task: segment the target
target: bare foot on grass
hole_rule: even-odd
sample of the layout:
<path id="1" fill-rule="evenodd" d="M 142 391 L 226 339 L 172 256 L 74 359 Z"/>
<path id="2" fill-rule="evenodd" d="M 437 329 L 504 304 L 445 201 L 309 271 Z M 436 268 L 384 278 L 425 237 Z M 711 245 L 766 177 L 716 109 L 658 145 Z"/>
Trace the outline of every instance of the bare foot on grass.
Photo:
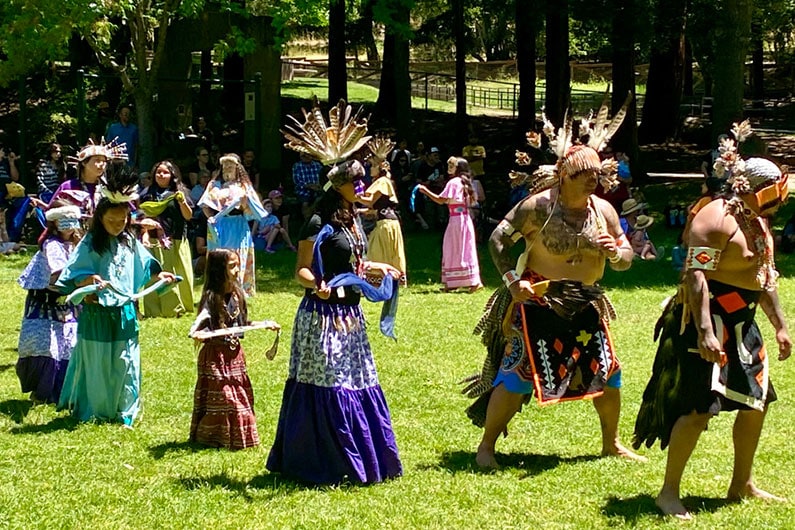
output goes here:
<path id="1" fill-rule="evenodd" d="M 476 462 L 479 467 L 484 470 L 495 470 L 500 468 L 495 458 L 494 451 L 482 448 L 479 447 L 476 457 Z"/>
<path id="2" fill-rule="evenodd" d="M 782 497 L 777 496 L 758 488 L 752 484 L 748 484 L 743 487 L 735 490 L 731 488 L 727 494 L 727 499 L 731 501 L 739 501 L 746 498 L 754 499 L 754 498 L 766 501 L 779 502 L 787 502 L 787 499 Z"/>
<path id="3" fill-rule="evenodd" d="M 620 443 L 616 443 L 614 446 L 607 449 L 602 450 L 601 456 L 613 456 L 639 462 L 646 462 L 649 460 L 645 457 L 637 454 L 625 447 Z"/>
<path id="4" fill-rule="evenodd" d="M 656 505 L 664 515 L 669 515 L 683 521 L 687 521 L 692 520 L 692 516 L 688 510 L 684 507 L 677 495 L 670 495 L 665 492 L 661 492 L 655 500 Z"/>

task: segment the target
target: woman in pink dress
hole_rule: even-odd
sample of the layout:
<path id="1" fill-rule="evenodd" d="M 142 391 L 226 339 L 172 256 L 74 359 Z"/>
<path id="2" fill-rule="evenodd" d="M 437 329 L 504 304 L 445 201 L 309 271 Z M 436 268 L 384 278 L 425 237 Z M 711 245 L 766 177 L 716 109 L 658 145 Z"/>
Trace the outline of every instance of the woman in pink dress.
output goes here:
<path id="1" fill-rule="evenodd" d="M 441 193 L 437 195 L 421 184 L 419 190 L 438 204 L 447 204 L 449 213 L 449 218 L 443 241 L 442 258 L 442 281 L 444 285 L 444 291 L 448 292 L 463 287 L 468 287 L 470 292 L 474 292 L 483 287 L 480 279 L 475 232 L 469 209 L 476 201 L 471 182 L 469 163 L 464 158 L 456 158 L 454 172 Z"/>

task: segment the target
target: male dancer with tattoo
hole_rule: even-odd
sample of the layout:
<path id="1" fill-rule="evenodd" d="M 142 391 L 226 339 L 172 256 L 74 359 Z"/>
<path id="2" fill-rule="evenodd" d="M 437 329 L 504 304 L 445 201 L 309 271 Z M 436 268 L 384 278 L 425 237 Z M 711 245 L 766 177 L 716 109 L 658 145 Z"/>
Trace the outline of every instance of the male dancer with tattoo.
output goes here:
<path id="1" fill-rule="evenodd" d="M 483 436 L 477 451 L 476 463 L 483 468 L 496 468 L 495 442 L 514 415 L 534 392 L 541 404 L 588 398 L 593 399 L 602 427 L 602 455 L 617 455 L 635 459 L 643 459 L 620 444 L 618 435 L 621 371 L 614 353 L 607 322 L 614 312 L 597 283 L 603 275 L 606 259 L 614 270 L 627 270 L 632 264 L 633 252 L 620 226 L 618 215 L 608 202 L 593 195 L 604 171 L 596 150 L 588 146 L 576 145 L 567 149 L 550 176 L 558 181 L 552 188 L 533 194 L 513 208 L 492 234 L 489 243 L 493 261 L 503 277 L 513 303 L 506 313 L 510 331 L 503 331 L 502 319 L 493 315 L 505 313 L 492 302 L 478 328 L 485 328 L 484 343 L 495 344 L 493 321 L 503 336 L 495 341 L 504 353 L 490 388 L 480 395 L 480 407 L 487 401 Z M 511 247 L 522 238 L 525 242 L 525 250 L 516 269 L 511 260 Z M 470 409 L 469 416 L 478 424 L 477 401 Z M 467 393 L 472 397 L 478 396 L 471 386 Z M 563 289 L 556 296 L 551 293 L 556 289 Z M 499 299 L 499 291 L 492 300 Z"/>
<path id="2" fill-rule="evenodd" d="M 660 338 L 651 379 L 645 391 L 636 423 L 633 443 L 636 448 L 643 443 L 650 447 L 659 438 L 663 450 L 670 443 L 664 481 L 656 502 L 662 513 L 688 520 L 692 517 L 681 501 L 680 486 L 683 471 L 709 419 L 720 411 L 738 410 L 733 429 L 734 469 L 727 496 L 730 501 L 750 497 L 772 500 L 783 500 L 756 487 L 752 478 L 752 466 L 768 405 L 777 398 L 768 374 L 768 361 L 760 332 L 754 320 L 755 310 L 760 307 L 774 327 L 779 360 L 786 360 L 791 354 L 792 344 L 778 297 L 776 284 L 777 274 L 773 258 L 773 240 L 768 219 L 788 197 L 787 176 L 771 161 L 759 158 L 737 159 L 733 140 L 725 139 L 715 169 L 729 174 L 730 190 L 700 209 L 690 223 L 686 272 L 677 294 L 668 304 L 656 328 Z M 735 137 L 741 142 L 744 134 L 745 123 L 735 127 Z"/>

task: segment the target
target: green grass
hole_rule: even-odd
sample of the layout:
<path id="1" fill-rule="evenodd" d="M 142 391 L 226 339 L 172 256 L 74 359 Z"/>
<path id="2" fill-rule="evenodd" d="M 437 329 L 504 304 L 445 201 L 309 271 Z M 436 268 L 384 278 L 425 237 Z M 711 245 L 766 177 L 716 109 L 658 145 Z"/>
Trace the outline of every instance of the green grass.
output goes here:
<path id="1" fill-rule="evenodd" d="M 25 292 L 14 283 L 28 258 L 14 257 L 0 260 L 5 316 L 0 322 L 0 528 L 574 528 L 681 528 L 676 522 L 658 516 L 652 502 L 662 481 L 666 454 L 655 448 L 642 451 L 650 460 L 645 464 L 599 458 L 598 418 L 589 403 L 569 403 L 541 408 L 533 403 L 511 422 L 509 437 L 499 441 L 497 457 L 505 466 L 493 475 L 477 472 L 473 455 L 482 431 L 470 425 L 463 412 L 469 401 L 458 393 L 457 380 L 479 369 L 484 351 L 471 331 L 499 277 L 482 250 L 484 280 L 490 289 L 474 294 L 439 294 L 440 235 L 407 234 L 410 288 L 401 294 L 396 344 L 374 332 L 379 307 L 366 303 L 373 346 L 405 469 L 403 478 L 368 487 L 303 488 L 266 472 L 265 461 L 274 433 L 287 366 L 290 331 L 301 290 L 290 280 L 294 254 L 258 255 L 258 293 L 251 303 L 251 317 L 277 319 L 285 329 L 279 354 L 272 363 L 263 358 L 273 334 L 253 331 L 244 340 L 256 399 L 256 411 L 262 447 L 238 452 L 195 448 L 187 444 L 195 371 L 195 351 L 186 336 L 190 318 L 143 320 L 141 326 L 144 414 L 131 431 L 114 424 L 78 424 L 48 405 L 31 406 L 19 389 L 13 366 Z M 635 263 L 627 273 L 607 273 L 604 282 L 619 313 L 613 334 L 624 368 L 622 435 L 628 441 L 655 351 L 651 335 L 662 299 L 673 292 L 677 277 L 668 263 Z M 688 528 L 791 528 L 795 510 L 792 504 L 767 504 L 755 501 L 727 505 L 722 502 L 731 472 L 731 413 L 713 419 L 686 470 L 682 493 L 698 514 Z M 771 361 L 780 400 L 772 406 L 758 451 L 755 472 L 758 485 L 783 496 L 795 493 L 795 455 L 790 444 L 795 437 L 795 412 L 790 384 L 795 364 Z M 780 259 L 782 299 L 787 313 L 795 316 L 795 259 Z M 660 212 L 669 196 L 686 194 L 678 187 L 646 187 L 646 196 Z M 676 236 L 658 223 L 652 227 L 652 238 L 670 248 Z M 771 326 L 761 324 L 767 340 L 771 340 Z"/>

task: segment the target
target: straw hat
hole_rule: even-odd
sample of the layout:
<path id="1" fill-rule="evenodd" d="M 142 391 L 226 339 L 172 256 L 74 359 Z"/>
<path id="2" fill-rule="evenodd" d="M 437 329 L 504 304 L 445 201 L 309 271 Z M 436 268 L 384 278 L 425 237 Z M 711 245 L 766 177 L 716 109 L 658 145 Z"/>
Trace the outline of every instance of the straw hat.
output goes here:
<path id="1" fill-rule="evenodd" d="M 620 215 L 626 215 L 633 212 L 643 209 L 647 207 L 647 203 L 639 203 L 636 199 L 630 198 L 625 200 L 622 204 L 622 210 Z"/>
<path id="2" fill-rule="evenodd" d="M 640 230 L 645 229 L 649 227 L 653 224 L 654 220 L 652 217 L 644 215 L 639 215 L 634 226 L 634 230 Z"/>

